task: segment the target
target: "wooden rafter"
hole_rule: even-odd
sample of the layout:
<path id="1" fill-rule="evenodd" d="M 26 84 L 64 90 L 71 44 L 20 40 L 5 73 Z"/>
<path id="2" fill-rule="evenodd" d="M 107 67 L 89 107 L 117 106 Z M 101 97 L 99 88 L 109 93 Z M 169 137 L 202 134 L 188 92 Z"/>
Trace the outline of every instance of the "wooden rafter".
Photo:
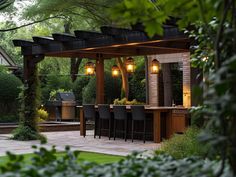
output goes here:
<path id="1" fill-rule="evenodd" d="M 97 54 L 101 54 L 103 59 L 111 58 L 129 56 L 147 55 L 185 52 L 189 50 L 189 39 L 174 27 L 169 26 L 165 27 L 165 34 L 163 37 L 157 36 L 154 38 L 148 38 L 144 32 L 136 30 L 117 28 L 104 26 L 100 28 L 102 33 L 78 30 L 74 32 L 75 36 L 70 34 L 66 34 L 56 33 L 52 34 L 52 37 L 42 37 L 34 36 L 33 41 L 19 40 L 13 40 L 14 45 L 22 48 L 22 55 L 43 55 L 48 56 L 67 57 L 96 58 Z M 170 34 L 167 36 L 165 35 Z"/>

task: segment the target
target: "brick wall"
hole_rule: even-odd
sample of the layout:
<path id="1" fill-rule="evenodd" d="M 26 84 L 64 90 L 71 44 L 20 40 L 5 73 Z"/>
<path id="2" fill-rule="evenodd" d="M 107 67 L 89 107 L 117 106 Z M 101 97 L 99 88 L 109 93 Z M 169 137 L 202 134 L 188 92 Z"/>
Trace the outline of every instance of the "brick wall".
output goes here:
<path id="1" fill-rule="evenodd" d="M 192 106 L 191 105 L 191 75 L 190 58 L 190 54 L 189 52 L 185 52 L 185 53 L 166 54 L 158 55 L 152 55 L 147 57 L 148 59 L 148 69 L 151 65 L 151 61 L 156 58 L 157 59 L 158 59 L 161 64 L 164 63 L 171 63 L 182 62 L 183 64 L 183 106 L 188 107 Z M 159 97 L 158 79 L 158 75 L 150 73 L 150 69 L 149 69 L 148 70 L 148 78 L 149 76 L 148 83 L 149 99 L 149 104 L 153 106 L 159 106 L 159 102 L 160 95 Z"/>

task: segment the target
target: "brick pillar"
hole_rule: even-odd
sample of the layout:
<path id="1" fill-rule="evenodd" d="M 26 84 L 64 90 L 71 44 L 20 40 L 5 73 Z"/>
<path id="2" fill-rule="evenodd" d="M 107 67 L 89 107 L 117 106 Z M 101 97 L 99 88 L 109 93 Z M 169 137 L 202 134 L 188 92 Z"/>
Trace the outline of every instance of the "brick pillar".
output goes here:
<path id="1" fill-rule="evenodd" d="M 190 55 L 189 51 L 184 53 L 165 54 L 157 55 L 152 55 L 147 57 L 148 59 L 148 69 L 151 65 L 151 61 L 154 59 L 158 59 L 161 64 L 168 63 L 173 63 L 182 62 L 183 64 L 183 106 L 188 107 L 192 106 L 191 105 L 191 74 L 190 59 Z M 159 82 L 158 80 L 159 76 L 155 74 L 151 74 L 149 69 L 148 70 L 148 82 L 149 100 L 149 104 L 153 106 L 159 106 L 160 98 L 159 93 Z M 165 93 L 160 93 L 160 94 L 164 94 Z M 165 87 L 164 90 L 165 92 Z"/>
<path id="2" fill-rule="evenodd" d="M 190 57 L 190 53 L 183 53 L 182 58 L 183 56 L 183 106 L 186 107 L 191 107 L 191 72 Z"/>
<path id="3" fill-rule="evenodd" d="M 148 82 L 149 98 L 149 102 L 148 104 L 152 106 L 159 106 L 159 99 L 158 99 L 159 97 L 158 92 L 159 94 L 158 79 L 158 75 L 156 74 L 151 74 L 151 72 L 149 68 L 150 68 L 152 60 L 156 58 L 156 56 L 154 55 L 150 56 L 148 56 Z"/>

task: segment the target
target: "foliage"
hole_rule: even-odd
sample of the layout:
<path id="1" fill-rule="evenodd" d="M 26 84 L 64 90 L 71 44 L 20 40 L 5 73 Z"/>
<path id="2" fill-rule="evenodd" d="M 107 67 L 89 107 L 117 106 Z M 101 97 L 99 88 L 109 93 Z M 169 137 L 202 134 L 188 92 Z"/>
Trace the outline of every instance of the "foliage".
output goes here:
<path id="1" fill-rule="evenodd" d="M 222 161 L 222 165 L 217 174 L 219 176 L 222 172 L 225 166 L 226 159 L 228 159 L 232 168 L 236 175 L 236 141 L 236 126 L 235 128 L 236 121 L 235 116 L 236 90 L 235 86 L 236 66 L 235 68 L 236 55 L 235 51 L 236 45 L 236 18 L 235 13 L 236 5 L 234 0 L 225 1 L 225 0 L 192 1 L 178 0 L 180 1 L 172 0 L 148 1 L 143 2 L 134 0 L 123 0 L 123 2 L 117 5 L 113 13 L 113 16 L 121 21 L 128 23 L 134 24 L 138 22 L 143 22 L 147 33 L 151 36 L 155 34 L 162 34 L 162 24 L 166 22 L 167 19 L 171 20 L 171 17 L 175 17 L 174 21 L 177 21 L 180 28 L 188 28 L 195 29 L 194 36 L 191 32 L 189 36 L 194 38 L 196 42 L 193 46 L 193 50 L 196 52 L 194 57 L 200 58 L 198 65 L 202 67 L 204 72 L 204 80 L 203 84 L 204 94 L 204 98 L 203 106 L 200 113 L 207 122 L 205 132 L 202 137 L 202 140 L 208 142 L 211 146 L 211 152 L 221 155 Z M 147 24 L 148 19 L 154 21 L 153 25 Z"/>
<path id="2" fill-rule="evenodd" d="M 207 122 L 208 121 L 204 119 L 204 116 L 202 111 L 204 108 L 204 106 L 199 106 L 195 107 L 192 107 L 190 111 L 191 115 L 191 125 L 201 128 L 204 128 Z"/>
<path id="3" fill-rule="evenodd" d="M 83 27 L 89 26 L 94 29 L 99 24 L 107 24 L 111 23 L 109 19 L 110 16 L 106 13 L 106 10 L 114 4 L 114 2 L 107 0 L 99 0 L 95 1 L 91 0 L 85 1 L 87 2 L 80 0 L 70 1 L 63 3 L 62 4 L 60 0 L 54 0 L 53 2 L 45 0 L 40 0 L 42 1 L 35 1 L 35 3 L 30 5 L 26 10 L 24 13 L 24 17 L 28 19 L 37 19 L 44 18 L 52 16 L 58 16 L 62 18 L 65 23 L 65 21 L 69 22 L 72 27 L 74 27 L 80 25 L 80 27 L 85 28 Z M 50 9 L 54 9 L 53 11 Z M 37 9 L 39 10 L 34 10 Z"/>
<path id="4" fill-rule="evenodd" d="M 22 84 L 22 82 L 16 77 L 12 74 L 9 74 L 4 72 L 0 72 L 0 111 L 1 117 L 0 121 L 3 122 L 7 121 L 8 120 L 12 122 L 13 121 L 17 120 L 18 100 L 17 102 L 18 95 L 20 91 L 20 88 L 19 88 Z"/>
<path id="5" fill-rule="evenodd" d="M 144 24 L 146 32 L 152 37 L 158 30 L 158 33 L 162 34 L 163 32 L 162 25 L 166 20 L 168 18 L 163 11 L 160 11 L 152 1 L 134 0 L 124 0 L 123 2 L 116 5 L 114 9 L 110 9 L 112 10 L 110 12 L 113 19 L 117 20 L 117 23 L 121 23 L 123 25 L 130 25 L 128 24 L 134 25 L 139 22 L 141 22 Z"/>
<path id="6" fill-rule="evenodd" d="M 42 122 L 47 120 L 49 116 L 48 112 L 45 110 L 41 108 L 37 110 L 37 113 L 38 117 L 37 118 L 38 122 Z"/>
<path id="7" fill-rule="evenodd" d="M 4 73 L 0 73 L 0 102 L 5 103 L 14 102 L 18 96 L 18 95 L 20 91 L 19 87 L 23 84 L 21 82 L 18 78 L 11 74 Z"/>
<path id="8" fill-rule="evenodd" d="M 105 72 L 105 82 L 104 86 L 105 92 L 105 103 L 110 104 L 115 98 L 119 97 L 120 93 L 120 84 L 121 86 L 120 80 L 112 78 L 111 73 L 109 72 Z M 87 104 L 89 103 L 94 104 L 96 99 L 96 79 L 95 77 L 91 77 L 89 82 L 85 88 L 83 90 L 83 103 Z"/>
<path id="9" fill-rule="evenodd" d="M 120 87 L 121 89 L 121 82 L 120 78 L 113 78 L 110 71 L 105 71 L 105 86 L 104 84 L 105 92 L 105 102 L 109 104 L 111 104 L 115 98 L 119 97 L 121 93 L 119 92 L 121 92 Z"/>
<path id="10" fill-rule="evenodd" d="M 177 105 L 183 105 L 183 75 L 181 71 L 179 69 L 175 68 L 173 69 L 171 69 L 171 73 L 172 87 L 172 93 L 175 93 L 171 96 L 173 96 L 174 104 Z"/>
<path id="11" fill-rule="evenodd" d="M 45 102 L 49 100 L 51 96 L 50 94 L 55 94 L 56 91 L 61 89 L 61 91 L 67 91 L 72 90 L 72 83 L 68 76 L 60 76 L 54 75 L 50 75 L 46 77 L 45 81 L 42 81 L 41 79 L 42 85 L 42 98 L 43 102 Z"/>
<path id="12" fill-rule="evenodd" d="M 124 25 L 134 25 L 141 22 L 144 26 L 146 31 L 150 37 L 154 36 L 156 34 L 163 35 L 163 30 L 162 26 L 165 22 L 169 20 L 173 20 L 173 16 L 178 20 L 178 24 L 180 28 L 184 28 L 191 23 L 202 21 L 205 23 L 209 23 L 212 19 L 212 17 L 220 17 L 223 11 L 224 4 L 224 0 L 215 0 L 201 1 L 203 0 L 195 1 L 191 1 L 179 0 L 181 1 L 171 0 L 146 1 L 140 0 L 123 0 L 122 2 L 117 4 L 114 8 L 109 11 L 113 19 L 120 23 Z"/>
<path id="13" fill-rule="evenodd" d="M 46 142 L 46 138 L 41 135 L 38 131 L 37 122 L 37 118 L 38 114 L 37 109 L 39 108 L 40 104 L 40 88 L 38 74 L 37 65 L 31 65 L 30 74 L 30 75 L 27 81 L 27 82 L 28 83 L 21 87 L 22 89 L 21 93 L 19 94 L 19 98 L 21 106 L 20 111 L 19 109 L 20 122 L 19 126 L 13 131 L 13 136 L 12 138 L 16 140 L 22 140 L 20 141 L 27 140 L 35 140 L 39 139 Z M 30 61 L 33 62 L 35 61 Z"/>
<path id="14" fill-rule="evenodd" d="M 76 78 L 78 79 L 74 82 L 73 87 L 73 93 L 75 94 L 76 100 L 77 100 L 81 103 L 82 103 L 83 97 L 82 98 L 83 88 L 86 87 L 89 82 L 89 78 L 88 77 L 80 76 Z"/>
<path id="15" fill-rule="evenodd" d="M 39 132 L 31 129 L 33 128 L 26 126 L 25 126 L 21 124 L 14 130 L 13 129 L 12 135 L 13 133 L 12 139 L 22 141 L 37 140 L 41 140 L 42 142 L 46 142 L 46 136 L 45 138 L 42 134 L 38 133 Z"/>
<path id="16" fill-rule="evenodd" d="M 6 8 L 14 2 L 14 0 L 0 0 L 0 10 L 2 10 Z"/>
<path id="17" fill-rule="evenodd" d="M 129 101 L 125 98 L 120 99 L 120 101 L 118 98 L 114 100 L 113 103 L 115 105 L 142 105 L 146 103 L 140 102 L 139 102 L 135 99 L 134 99 L 131 101 Z"/>
<path id="18" fill-rule="evenodd" d="M 145 71 L 145 65 L 144 60 L 142 57 L 141 62 L 138 63 L 136 68 L 135 71 L 131 77 L 129 81 L 129 99 L 136 99 L 142 102 L 146 102 L 146 88 Z"/>
<path id="19" fill-rule="evenodd" d="M 189 127 L 184 134 L 175 134 L 171 139 L 167 140 L 165 140 L 161 146 L 161 151 L 162 151 L 168 154 L 177 159 L 180 159 L 188 157 L 193 156 L 205 157 L 207 154 L 208 147 L 204 144 L 200 142 L 198 137 L 201 130 L 195 127 Z"/>
<path id="20" fill-rule="evenodd" d="M 56 90 L 52 90 L 50 93 L 49 101 L 50 100 L 51 101 L 55 101 L 57 98 L 56 97 L 58 93 L 62 93 L 71 92 L 71 90 L 58 89 Z"/>
<path id="21" fill-rule="evenodd" d="M 7 73 L 7 68 L 4 66 L 0 65 L 0 73 Z"/>
<path id="22" fill-rule="evenodd" d="M 19 117 L 15 114 L 4 114 L 6 115 L 1 115 L 0 118 L 0 123 L 13 123 L 14 121 L 14 123 L 19 121 Z"/>
<path id="23" fill-rule="evenodd" d="M 96 79 L 95 77 L 91 77 L 87 85 L 86 84 L 86 88 L 85 86 L 82 93 L 83 103 L 84 104 L 95 104 L 96 96 Z"/>
<path id="24" fill-rule="evenodd" d="M 36 176 L 40 177 L 73 176 L 84 176 L 97 177 L 107 175 L 105 176 L 121 177 L 130 176 L 128 177 L 147 176 L 151 177 L 158 176 L 170 176 L 174 177 L 185 176 L 189 177 L 202 176 L 214 177 L 218 168 L 219 168 L 220 163 L 215 161 L 205 160 L 195 157 L 187 158 L 176 160 L 170 156 L 162 154 L 163 155 L 156 155 L 152 157 L 143 158 L 140 154 L 133 154 L 118 162 L 109 164 L 100 164 L 88 162 L 81 162 L 80 165 L 77 161 L 79 155 L 78 151 L 71 152 L 67 146 L 66 153 L 61 156 L 56 156 L 57 150 L 53 147 L 50 151 L 42 147 L 36 151 L 34 156 L 31 160 L 31 165 L 24 165 L 24 156 L 20 155 L 15 155 L 8 152 L 9 162 L 2 166 L 1 167 L 1 177 L 18 176 Z M 226 177 L 233 177 L 233 176 L 228 167 L 224 169 L 222 176 Z"/>

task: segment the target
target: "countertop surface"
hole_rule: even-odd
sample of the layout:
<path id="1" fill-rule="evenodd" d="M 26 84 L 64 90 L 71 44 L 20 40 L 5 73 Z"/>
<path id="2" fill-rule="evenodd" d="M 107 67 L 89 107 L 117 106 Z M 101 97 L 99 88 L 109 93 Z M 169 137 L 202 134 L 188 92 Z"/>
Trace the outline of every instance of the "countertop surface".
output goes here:
<path id="1" fill-rule="evenodd" d="M 159 106 L 155 106 L 145 105 L 145 109 L 148 110 L 187 110 L 190 109 L 185 107 L 179 106 L 171 107 Z M 126 105 L 126 109 L 130 109 L 131 107 L 131 105 Z M 75 106 L 78 108 L 82 108 L 84 106 Z M 113 107 L 113 105 L 110 105 L 111 110 Z M 99 107 L 97 106 L 99 105 L 95 105 L 95 108 Z"/>

